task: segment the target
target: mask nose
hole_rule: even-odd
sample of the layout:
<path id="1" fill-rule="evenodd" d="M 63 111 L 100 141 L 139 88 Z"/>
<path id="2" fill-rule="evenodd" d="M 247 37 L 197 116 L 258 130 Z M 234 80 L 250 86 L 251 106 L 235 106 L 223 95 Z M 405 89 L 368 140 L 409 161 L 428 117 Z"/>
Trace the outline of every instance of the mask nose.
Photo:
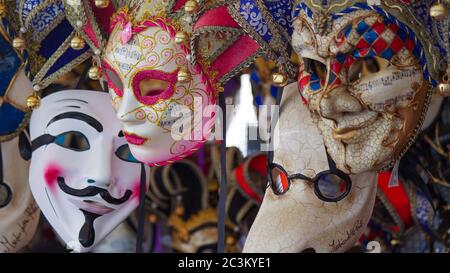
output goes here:
<path id="1" fill-rule="evenodd" d="M 113 151 L 112 150 L 112 141 L 101 140 L 98 144 L 99 148 L 99 153 L 92 160 L 91 171 L 90 171 L 86 180 L 88 186 L 96 186 L 101 188 L 108 189 L 111 185 L 113 179 L 112 176 L 112 167 L 111 169 Z"/>
<path id="2" fill-rule="evenodd" d="M 336 120 L 340 117 L 346 113 L 351 113 L 360 112 L 364 110 L 363 106 L 357 98 L 355 97 L 348 91 L 346 86 L 339 86 L 329 91 L 327 90 L 321 98 L 319 103 L 320 111 L 322 117 L 334 120 Z"/>
<path id="3" fill-rule="evenodd" d="M 135 98 L 132 90 L 125 90 L 123 97 L 117 110 L 116 116 L 120 121 L 125 122 L 135 122 L 137 123 L 144 122 L 146 116 L 145 112 L 142 108 L 142 104 L 139 103 Z"/>

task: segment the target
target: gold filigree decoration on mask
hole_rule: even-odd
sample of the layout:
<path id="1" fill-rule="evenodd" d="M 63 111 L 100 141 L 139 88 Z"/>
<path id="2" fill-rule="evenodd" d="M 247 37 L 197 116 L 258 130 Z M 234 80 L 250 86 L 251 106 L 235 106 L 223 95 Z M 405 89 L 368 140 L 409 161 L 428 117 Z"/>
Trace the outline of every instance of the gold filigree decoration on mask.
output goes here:
<path id="1" fill-rule="evenodd" d="M 210 208 L 201 211 L 193 216 L 187 220 L 183 220 L 179 215 L 173 214 L 169 217 L 169 226 L 173 229 L 172 233 L 174 237 L 185 243 L 190 240 L 190 233 L 194 230 L 206 224 L 210 223 L 214 224 L 217 223 L 217 212 L 214 208 Z"/>

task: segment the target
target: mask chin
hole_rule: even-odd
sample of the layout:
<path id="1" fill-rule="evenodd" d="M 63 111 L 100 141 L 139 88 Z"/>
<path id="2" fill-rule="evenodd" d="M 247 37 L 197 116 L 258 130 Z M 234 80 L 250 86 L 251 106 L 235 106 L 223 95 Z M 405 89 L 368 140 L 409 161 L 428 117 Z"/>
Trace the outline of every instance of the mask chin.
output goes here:
<path id="1" fill-rule="evenodd" d="M 247 237 L 244 248 L 245 253 L 283 252 L 294 253 L 313 250 L 320 253 L 327 252 L 344 252 L 353 246 L 365 229 L 367 224 L 370 219 L 376 196 L 377 182 L 377 173 L 366 173 L 351 177 L 355 185 L 349 195 L 339 202 L 331 203 L 320 201 L 309 186 L 303 180 L 295 180 L 286 194 L 282 196 L 277 196 L 268 188 L 261 207 Z"/>

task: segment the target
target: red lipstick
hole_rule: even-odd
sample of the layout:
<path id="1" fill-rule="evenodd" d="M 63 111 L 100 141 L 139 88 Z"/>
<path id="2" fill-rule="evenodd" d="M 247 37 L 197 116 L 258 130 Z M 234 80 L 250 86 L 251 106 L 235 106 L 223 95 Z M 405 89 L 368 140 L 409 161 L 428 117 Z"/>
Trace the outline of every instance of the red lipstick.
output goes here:
<path id="1" fill-rule="evenodd" d="M 128 143 L 134 145 L 139 146 L 144 144 L 148 139 L 132 133 L 124 132 L 124 135 Z"/>

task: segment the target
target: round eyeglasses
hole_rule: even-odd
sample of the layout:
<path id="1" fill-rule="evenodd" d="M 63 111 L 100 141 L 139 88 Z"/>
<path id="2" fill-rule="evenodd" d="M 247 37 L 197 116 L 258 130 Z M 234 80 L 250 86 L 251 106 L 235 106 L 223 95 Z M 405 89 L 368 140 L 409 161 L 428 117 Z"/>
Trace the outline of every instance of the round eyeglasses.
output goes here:
<path id="1" fill-rule="evenodd" d="M 328 170 L 318 173 L 315 177 L 311 178 L 299 173 L 297 174 L 288 175 L 287 171 L 280 165 L 273 162 L 274 155 L 273 148 L 268 153 L 267 173 L 269 182 L 268 184 L 276 195 L 283 195 L 288 191 L 291 185 L 291 181 L 294 179 L 300 179 L 312 184 L 313 184 L 316 196 L 321 200 L 327 202 L 337 202 L 345 198 L 350 192 L 352 186 L 352 182 L 350 176 L 337 168 L 335 163 L 327 152 L 327 157 L 329 168 Z M 280 105 L 283 92 L 282 88 L 278 92 L 276 101 L 276 105 Z M 273 119 L 272 128 L 275 128 L 275 122 Z"/>
<path id="2" fill-rule="evenodd" d="M 289 175 L 283 167 L 273 162 L 268 162 L 268 173 L 269 183 L 273 191 L 277 195 L 284 195 L 289 189 L 293 179 L 301 179 L 314 185 L 314 191 L 317 197 L 323 201 L 328 202 L 338 202 L 347 196 L 351 189 L 352 183 L 349 175 L 337 169 L 333 168 L 329 170 L 321 172 L 312 178 L 306 176 L 302 174 L 295 174 Z"/>

